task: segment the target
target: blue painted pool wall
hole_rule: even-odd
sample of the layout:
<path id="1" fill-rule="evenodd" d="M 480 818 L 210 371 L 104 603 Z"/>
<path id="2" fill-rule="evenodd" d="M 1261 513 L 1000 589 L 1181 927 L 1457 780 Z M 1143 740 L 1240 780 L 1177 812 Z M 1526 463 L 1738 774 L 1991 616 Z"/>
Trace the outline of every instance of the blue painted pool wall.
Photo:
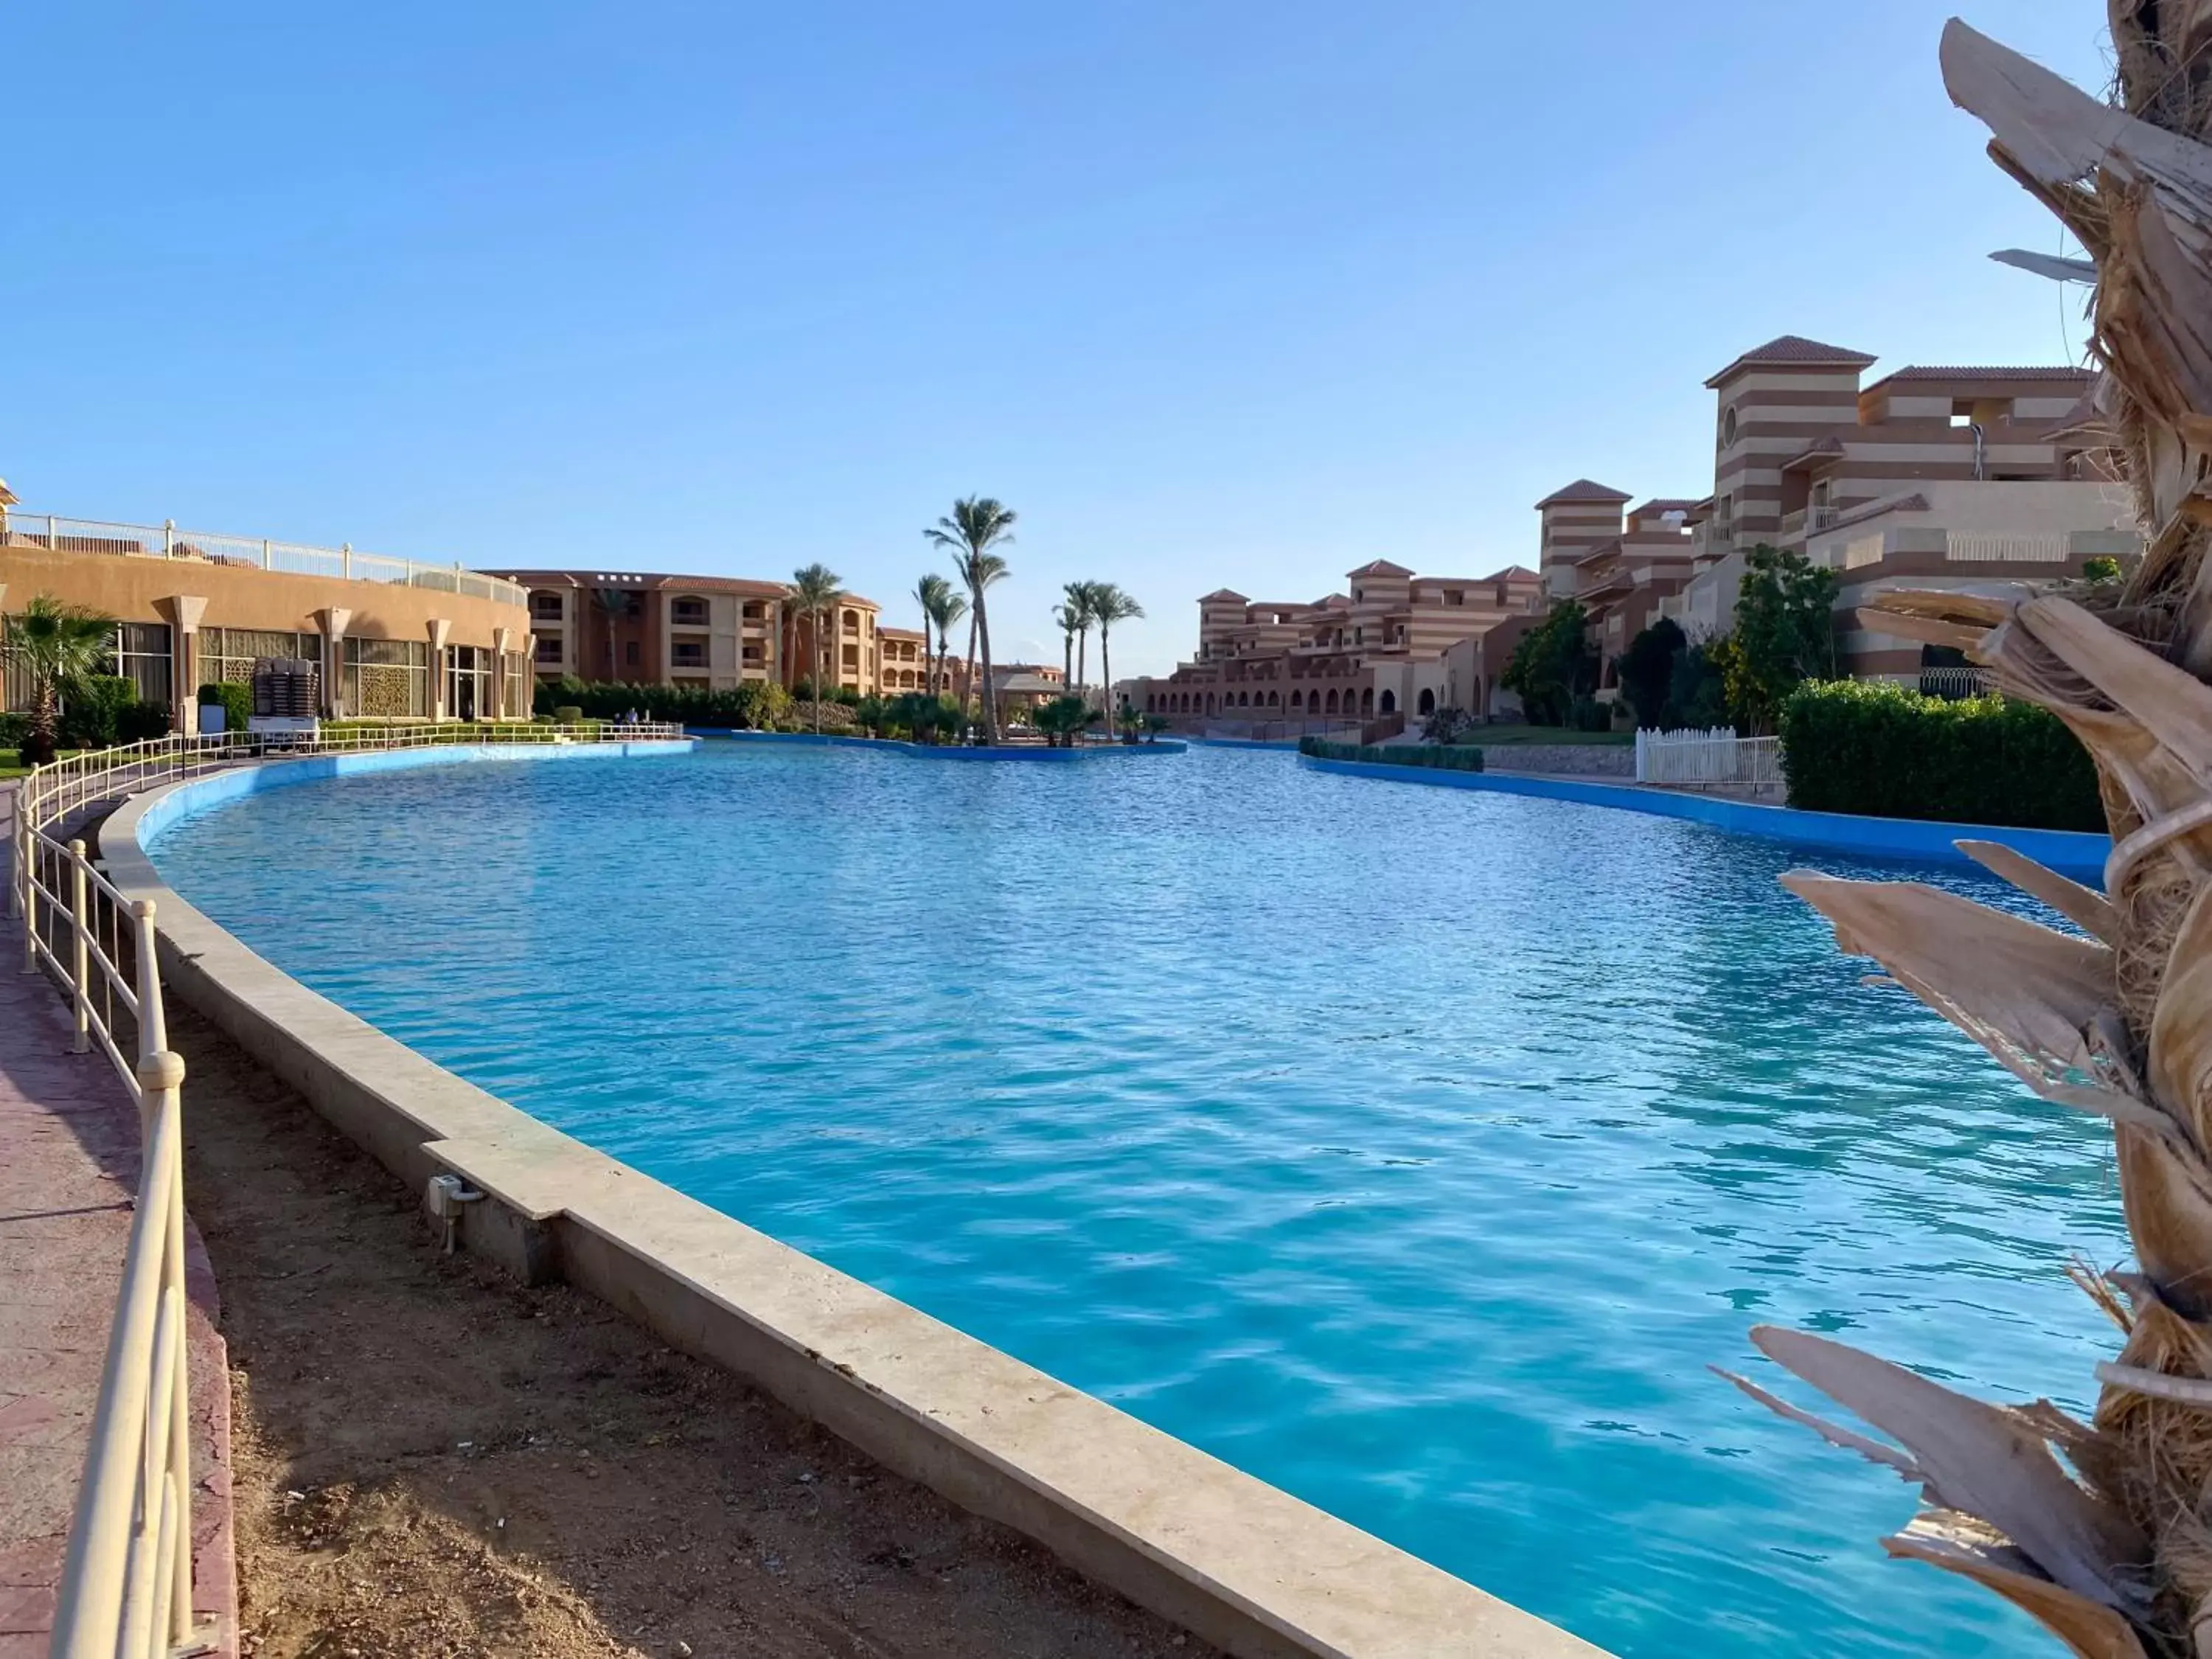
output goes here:
<path id="1" fill-rule="evenodd" d="M 1817 812 L 1637 786 L 1301 757 L 1302 766 L 1356 776 L 1564 800 L 1680 818 L 1724 830 L 1831 852 L 1966 866 L 1973 862 L 1954 844 L 1960 839 L 1996 842 L 2079 881 L 2100 887 L 2110 837 L 2085 833 Z"/>

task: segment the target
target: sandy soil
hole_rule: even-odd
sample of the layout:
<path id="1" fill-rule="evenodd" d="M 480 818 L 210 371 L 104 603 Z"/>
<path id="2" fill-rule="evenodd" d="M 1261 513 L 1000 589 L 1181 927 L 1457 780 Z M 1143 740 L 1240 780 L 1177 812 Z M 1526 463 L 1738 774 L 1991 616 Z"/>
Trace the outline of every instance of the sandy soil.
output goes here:
<path id="1" fill-rule="evenodd" d="M 233 1374 L 235 1480 L 245 1652 L 267 1659 L 459 1659 L 459 1656 L 760 1656 L 762 1659 L 886 1659 L 891 1656 L 1036 1656 L 1037 1659 L 1191 1658 L 1213 1650 L 1054 1564 L 1037 1548 L 898 1478 L 716 1370 L 659 1346 L 652 1336 L 567 1288 L 526 1290 L 477 1262 L 441 1255 L 410 1194 L 204 1023 L 177 1008 L 170 1037 L 187 1060 L 188 1191 L 220 1282 Z"/>

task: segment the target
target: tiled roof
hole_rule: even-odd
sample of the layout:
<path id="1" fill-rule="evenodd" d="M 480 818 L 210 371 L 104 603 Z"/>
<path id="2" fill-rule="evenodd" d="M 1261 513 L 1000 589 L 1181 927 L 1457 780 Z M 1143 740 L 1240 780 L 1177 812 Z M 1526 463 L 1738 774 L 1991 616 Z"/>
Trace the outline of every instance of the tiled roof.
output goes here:
<path id="1" fill-rule="evenodd" d="M 1794 335 L 1784 335 L 1744 353 L 1704 382 L 1708 388 L 1714 387 L 1739 368 L 1759 365 L 1783 364 L 1835 366 L 1864 368 L 1877 360 L 1872 356 Z"/>
<path id="2" fill-rule="evenodd" d="M 1414 573 L 1407 568 L 1385 560 L 1376 559 L 1346 574 L 1352 577 L 1412 577 Z"/>
<path id="3" fill-rule="evenodd" d="M 1557 490 L 1534 505 L 1540 510 L 1558 504 L 1583 502 L 1599 503 L 1626 502 L 1633 498 L 1626 492 L 1617 490 L 1585 477 L 1580 478 Z"/>
<path id="4" fill-rule="evenodd" d="M 1245 595 L 1224 587 L 1201 597 L 1200 603 L 1231 602 L 1242 604 L 1248 602 Z"/>
<path id="5" fill-rule="evenodd" d="M 1483 579 L 1486 580 L 1540 580 L 1539 573 L 1516 563 L 1504 568 Z"/>
<path id="6" fill-rule="evenodd" d="M 1892 372 L 1874 384 L 1877 386 L 1890 380 L 1908 380 L 1999 379 L 2087 383 L 2095 380 L 2095 371 L 2084 368 L 2057 366 L 2009 367 L 1996 366 L 1936 366 L 1908 365 Z"/>
<path id="7" fill-rule="evenodd" d="M 1701 503 L 1697 498 L 1652 498 L 1629 511 L 1629 517 L 1632 519 L 1662 514 L 1670 512 L 1689 513 L 1696 510 Z"/>

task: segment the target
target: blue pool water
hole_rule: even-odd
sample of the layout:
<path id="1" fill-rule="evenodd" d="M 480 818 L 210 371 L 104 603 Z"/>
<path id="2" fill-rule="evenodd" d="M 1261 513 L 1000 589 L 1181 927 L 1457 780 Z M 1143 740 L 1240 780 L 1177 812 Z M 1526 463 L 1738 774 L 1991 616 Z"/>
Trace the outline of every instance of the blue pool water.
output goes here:
<path id="1" fill-rule="evenodd" d="M 1774 885 L 1790 852 L 1686 824 L 1592 807 L 1317 774 L 1279 753 L 1202 752 L 1142 765 L 948 766 L 862 751 L 711 744 L 690 757 L 428 768 L 270 791 L 178 823 L 154 848 L 169 881 L 279 965 L 476 1082 L 708 1202 L 1621 1654 L 1702 1658 L 2057 1652 L 1993 1600 L 1923 1567 L 1883 1562 L 1875 1540 L 1910 1516 L 1910 1489 L 1753 1407 L 1705 1369 L 1712 1361 L 1775 1380 L 1743 1334 L 1755 1319 L 1839 1333 L 1976 1392 L 2081 1404 L 2110 1334 L 2061 1275 L 2068 1253 L 2125 1254 L 2106 1136 L 2096 1123 L 2039 1103 L 1904 993 L 1867 988 L 1820 924 Z M 1925 878 L 1984 895 L 2004 890 L 1940 871 Z"/>

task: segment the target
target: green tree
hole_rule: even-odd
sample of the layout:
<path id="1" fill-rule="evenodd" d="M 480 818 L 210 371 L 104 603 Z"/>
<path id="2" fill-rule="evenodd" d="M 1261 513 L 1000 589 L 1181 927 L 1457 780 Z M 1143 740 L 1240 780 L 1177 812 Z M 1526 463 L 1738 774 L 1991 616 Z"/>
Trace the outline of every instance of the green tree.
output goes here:
<path id="1" fill-rule="evenodd" d="M 1784 697 L 1806 679 L 1835 678 L 1833 608 L 1839 581 L 1836 571 L 1813 567 L 1804 556 L 1760 544 L 1747 551 L 1735 609 L 1731 651 L 1725 669 L 1728 699 L 1739 731 L 1747 735 L 1771 733 Z"/>
<path id="2" fill-rule="evenodd" d="M 1622 693 L 1635 712 L 1638 727 L 1655 728 L 1662 725 L 1677 658 L 1687 648 L 1686 636 L 1673 619 L 1662 617 L 1639 631 L 1614 664 Z"/>
<path id="3" fill-rule="evenodd" d="M 2085 580 L 2094 583 L 2117 583 L 2124 578 L 2124 568 L 2118 557 L 2106 556 L 2088 557 L 2084 562 L 2082 574 Z"/>
<path id="4" fill-rule="evenodd" d="M 1558 601 L 1544 620 L 1522 636 L 1500 678 L 1500 684 L 1520 696 L 1529 722 L 1540 725 L 1564 725 L 1577 695 L 1586 695 L 1595 689 L 1596 658 L 1587 643 L 1587 615 L 1578 601 Z"/>
<path id="5" fill-rule="evenodd" d="M 821 729 L 821 708 L 828 665 L 825 620 L 842 596 L 842 579 L 818 561 L 794 571 L 790 602 L 797 614 L 809 619 L 811 650 L 807 678 L 814 714 L 814 731 L 818 734 Z"/>
<path id="6" fill-rule="evenodd" d="M 956 501 L 951 514 L 923 532 L 927 539 L 954 557 L 957 576 L 968 586 L 971 620 L 970 689 L 977 688 L 972 653 L 980 642 L 981 660 L 981 703 L 985 742 L 995 744 L 998 734 L 986 596 L 988 588 L 1007 574 L 1006 562 L 993 550 L 1012 543 L 1017 514 L 992 497 L 969 497 Z"/>
<path id="7" fill-rule="evenodd" d="M 1139 603 L 1113 583 L 1090 584 L 1092 614 L 1101 635 L 1102 679 L 1107 696 L 1112 697 L 1109 633 L 1112 625 L 1123 621 L 1143 618 L 1146 613 Z"/>
<path id="8" fill-rule="evenodd" d="M 9 655 L 29 682 L 31 693 L 28 726 L 21 746 L 21 760 L 27 765 L 43 765 L 55 759 L 60 697 L 90 678 L 112 649 L 117 624 L 113 618 L 86 607 L 63 604 L 48 592 L 33 595 L 22 612 L 6 618 L 5 641 Z"/>
<path id="9" fill-rule="evenodd" d="M 1033 712 L 1031 719 L 1037 730 L 1045 735 L 1050 746 L 1071 747 L 1075 735 L 1097 719 L 1097 713 L 1079 696 L 1066 695 L 1043 702 Z"/>
<path id="10" fill-rule="evenodd" d="M 953 596 L 952 586 L 944 576 L 931 572 L 919 579 L 913 594 L 921 612 L 925 641 L 925 690 L 933 695 L 936 690 L 936 660 L 929 647 L 929 635 L 939 615 Z"/>
<path id="11" fill-rule="evenodd" d="M 1087 684 L 1087 644 L 1089 629 L 1098 622 L 1098 600 L 1104 586 L 1097 582 L 1079 581 L 1065 584 L 1063 592 L 1076 629 L 1076 653 L 1073 675 L 1067 683 L 1071 690 L 1080 693 Z"/>
<path id="12" fill-rule="evenodd" d="M 1711 729 L 1727 724 L 1729 714 L 1723 663 L 1734 648 L 1725 636 L 1710 642 L 1691 645 L 1677 657 L 1672 667 L 1662 724 L 1672 728 Z"/>
<path id="13" fill-rule="evenodd" d="M 945 577 L 933 575 L 924 578 L 921 592 L 927 591 L 930 597 L 924 609 L 927 624 L 934 627 L 937 641 L 936 654 L 928 676 L 928 690 L 933 696 L 942 696 L 949 691 L 949 630 L 968 614 L 969 603 Z"/>

